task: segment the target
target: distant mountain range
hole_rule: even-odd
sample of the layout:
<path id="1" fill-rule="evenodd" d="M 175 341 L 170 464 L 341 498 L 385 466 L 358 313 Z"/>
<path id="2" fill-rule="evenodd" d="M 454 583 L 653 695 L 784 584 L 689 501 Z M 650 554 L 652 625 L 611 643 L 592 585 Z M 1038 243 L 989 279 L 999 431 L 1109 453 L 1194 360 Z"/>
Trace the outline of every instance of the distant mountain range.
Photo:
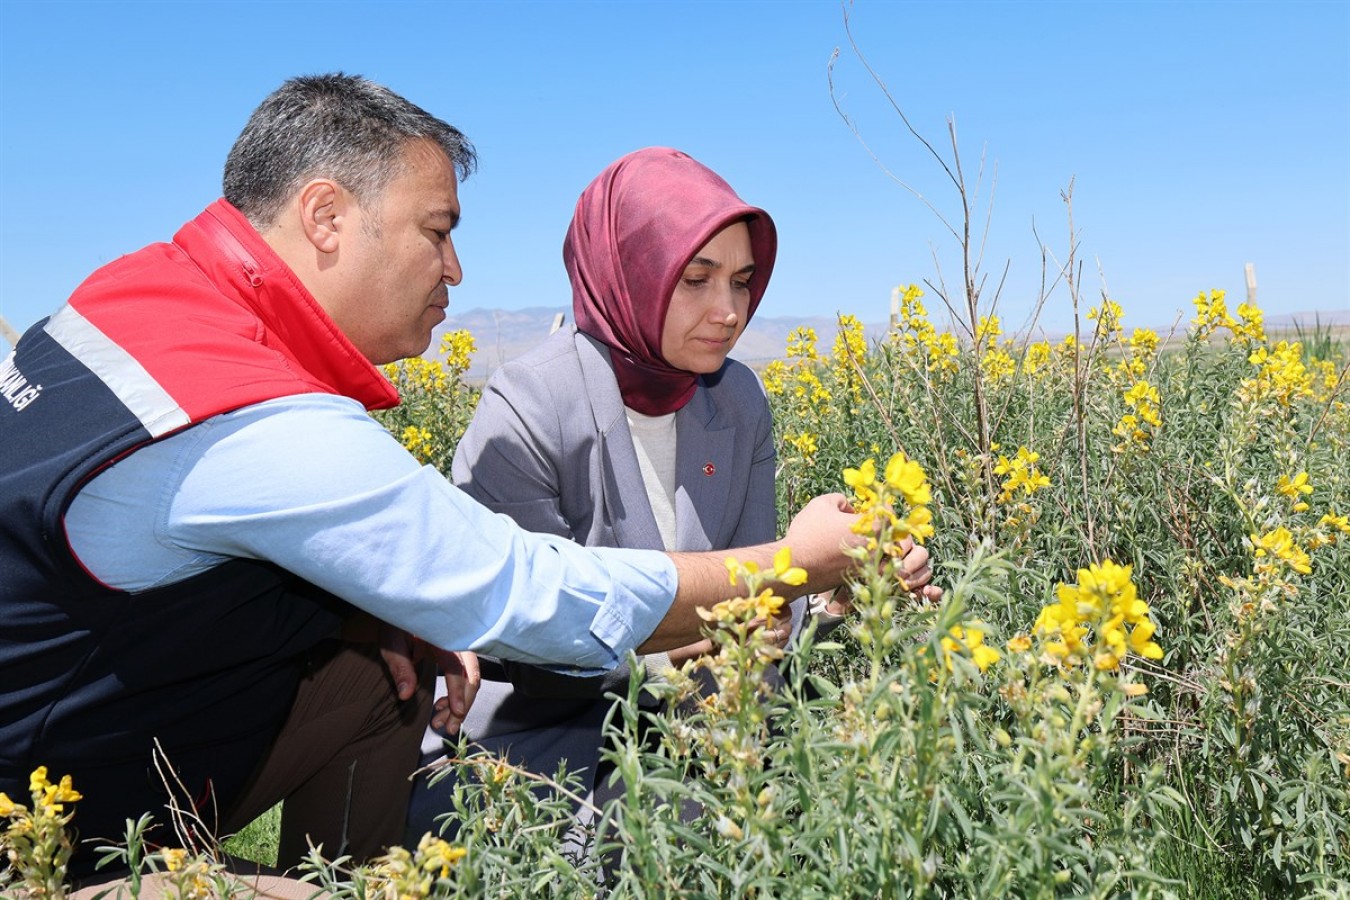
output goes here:
<path id="1" fill-rule="evenodd" d="M 552 307 L 532 307 L 514 310 L 474 309 L 450 316 L 438 328 L 432 344 L 432 353 L 439 347 L 440 333 L 447 330 L 467 329 L 474 336 L 477 348 L 468 377 L 474 381 L 485 379 L 496 368 L 538 344 L 550 333 L 563 309 Z M 838 328 L 834 316 L 798 317 L 776 317 L 756 316 L 739 341 L 731 356 L 754 367 L 784 356 L 788 336 L 794 329 L 805 326 L 813 328 L 818 337 L 821 352 L 829 352 Z M 1294 328 L 1296 323 L 1308 328 L 1313 323 L 1350 329 L 1350 310 L 1332 311 L 1322 310 L 1265 316 L 1268 331 Z M 888 323 L 864 323 L 864 330 L 869 342 L 886 334 Z M 1046 332 L 1045 337 L 1051 340 L 1062 339 L 1063 333 Z"/>

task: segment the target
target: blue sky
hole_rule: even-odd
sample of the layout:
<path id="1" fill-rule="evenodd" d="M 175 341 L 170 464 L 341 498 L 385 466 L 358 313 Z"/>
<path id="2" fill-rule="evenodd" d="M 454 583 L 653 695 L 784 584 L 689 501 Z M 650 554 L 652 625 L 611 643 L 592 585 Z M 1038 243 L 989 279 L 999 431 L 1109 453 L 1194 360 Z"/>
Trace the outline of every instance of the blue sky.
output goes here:
<path id="1" fill-rule="evenodd" d="M 911 137 L 849 46 L 840 5 L 832 0 L 664 2 L 301 2 L 81 2 L 0 0 L 0 314 L 20 331 L 54 310 L 93 268 L 172 233 L 218 195 L 223 158 L 254 105 L 290 75 L 343 69 L 379 80 L 463 129 L 480 150 L 481 168 L 460 190 L 465 216 L 457 237 L 466 280 L 451 296 L 453 310 L 571 305 L 559 247 L 578 192 L 611 159 L 644 145 L 678 146 L 721 173 L 747 201 L 767 208 L 780 226 L 780 254 L 762 313 L 777 316 L 855 314 L 869 323 L 886 319 L 892 286 L 944 277 L 954 290 L 961 279 L 957 244 L 932 211 L 881 171 L 832 106 L 826 67 L 836 46 L 835 94 L 879 159 L 959 227 L 960 202 L 937 162 Z M 954 116 L 963 165 L 978 205 L 977 234 L 993 197 L 983 264 L 988 302 L 1007 267 L 998 310 L 1009 328 L 1025 326 L 1042 286 L 1042 244 L 1053 262 L 1067 255 L 1071 229 L 1061 193 L 1071 181 L 1084 306 L 1108 292 L 1126 311 L 1126 325 L 1169 326 L 1201 289 L 1243 294 L 1243 264 L 1255 264 L 1261 304 L 1269 312 L 1350 309 L 1350 8 L 1345 0 L 1262 2 L 913 2 L 855 0 L 850 13 L 854 38 L 912 124 L 951 161 L 946 120 Z M 1052 331 L 1071 322 L 1071 303 L 1061 284 L 1050 293 L 1039 323 Z"/>

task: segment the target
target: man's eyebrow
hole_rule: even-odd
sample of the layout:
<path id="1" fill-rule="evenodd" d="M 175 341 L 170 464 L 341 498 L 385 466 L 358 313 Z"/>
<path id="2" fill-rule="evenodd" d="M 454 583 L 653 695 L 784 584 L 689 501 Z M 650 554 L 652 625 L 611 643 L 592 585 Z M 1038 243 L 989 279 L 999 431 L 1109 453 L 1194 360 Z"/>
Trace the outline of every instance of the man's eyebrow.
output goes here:
<path id="1" fill-rule="evenodd" d="M 447 207 L 443 209 L 434 210 L 429 214 L 429 218 L 434 219 L 445 219 L 449 220 L 451 229 L 456 228 L 460 223 L 462 219 L 461 211 L 456 208 Z"/>

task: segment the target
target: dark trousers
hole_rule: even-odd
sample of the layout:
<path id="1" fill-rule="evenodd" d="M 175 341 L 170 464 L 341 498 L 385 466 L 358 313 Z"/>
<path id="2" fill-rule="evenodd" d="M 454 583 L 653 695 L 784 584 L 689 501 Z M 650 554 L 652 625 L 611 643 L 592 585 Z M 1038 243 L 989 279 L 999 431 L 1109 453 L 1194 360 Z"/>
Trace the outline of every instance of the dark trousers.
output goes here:
<path id="1" fill-rule="evenodd" d="M 409 777 L 417 765 L 421 738 L 431 714 L 433 666 L 421 667 L 418 692 L 409 701 L 399 701 L 376 644 L 331 640 L 311 650 L 309 670 L 301 682 L 290 714 L 271 749 L 223 824 L 225 835 L 237 831 L 278 803 L 284 801 L 278 861 L 280 868 L 294 867 L 308 854 L 309 845 L 320 846 L 327 859 L 349 854 L 360 862 L 379 854 L 402 839 L 410 791 Z"/>

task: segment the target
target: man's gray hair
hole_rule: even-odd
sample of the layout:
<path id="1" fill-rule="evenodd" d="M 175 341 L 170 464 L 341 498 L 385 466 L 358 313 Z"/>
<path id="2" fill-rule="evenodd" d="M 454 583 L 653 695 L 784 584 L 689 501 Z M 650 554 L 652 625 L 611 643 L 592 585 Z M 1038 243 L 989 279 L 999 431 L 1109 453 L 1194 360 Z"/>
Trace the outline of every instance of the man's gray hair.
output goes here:
<path id="1" fill-rule="evenodd" d="M 418 140 L 431 140 L 445 152 L 461 180 L 467 178 L 477 164 L 474 148 L 460 131 L 383 86 L 359 76 L 337 73 L 291 78 L 262 102 L 252 115 L 227 157 L 223 180 L 223 196 L 260 229 L 271 226 L 284 203 L 309 180 L 328 177 L 353 193 L 360 203 L 373 202 L 399 172 L 408 143 Z"/>

